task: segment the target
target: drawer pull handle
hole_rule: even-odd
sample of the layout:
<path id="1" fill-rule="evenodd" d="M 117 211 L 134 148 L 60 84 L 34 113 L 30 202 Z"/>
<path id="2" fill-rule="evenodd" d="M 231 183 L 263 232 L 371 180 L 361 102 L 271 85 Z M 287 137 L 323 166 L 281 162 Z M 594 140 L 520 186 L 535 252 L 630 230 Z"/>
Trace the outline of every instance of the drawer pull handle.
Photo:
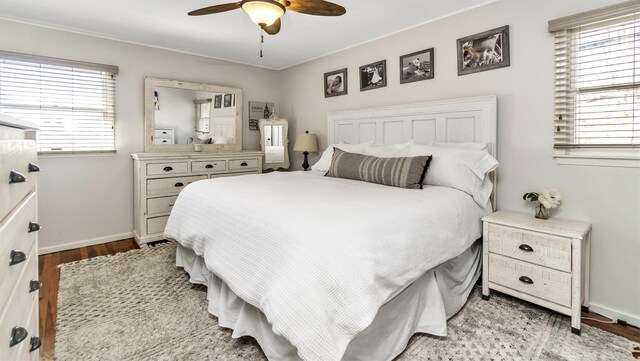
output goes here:
<path id="1" fill-rule="evenodd" d="M 213 165 L 209 164 L 208 164 L 204 167 L 207 169 L 212 169 L 213 167 Z"/>
<path id="2" fill-rule="evenodd" d="M 11 251 L 11 252 L 9 265 L 12 266 L 23 262 L 27 260 L 27 255 L 23 252 L 15 249 Z"/>
<path id="3" fill-rule="evenodd" d="M 29 222 L 28 231 L 29 233 L 38 231 L 42 229 L 42 227 L 37 223 L 33 222 Z"/>
<path id="4" fill-rule="evenodd" d="M 163 168 L 163 171 L 168 172 L 173 171 L 173 168 L 171 166 L 167 166 Z"/>
<path id="5" fill-rule="evenodd" d="M 173 207 L 174 205 L 175 204 L 170 204 L 169 207 Z"/>
<path id="6" fill-rule="evenodd" d="M 163 131 L 162 134 L 167 134 L 167 132 L 165 131 Z"/>
<path id="7" fill-rule="evenodd" d="M 524 276 L 522 276 L 518 278 L 520 281 L 526 284 L 534 284 L 534 282 L 531 278 Z"/>
<path id="8" fill-rule="evenodd" d="M 519 246 L 519 249 L 526 252 L 532 252 L 534 251 L 532 247 L 526 244 L 523 244 Z"/>
<path id="9" fill-rule="evenodd" d="M 35 292 L 41 288 L 42 288 L 43 284 L 37 280 L 31 280 L 30 282 L 29 289 L 29 293 Z"/>
<path id="10" fill-rule="evenodd" d="M 10 347 L 12 347 L 20 343 L 25 340 L 28 335 L 26 328 L 16 326 L 12 328 L 10 343 Z"/>
<path id="11" fill-rule="evenodd" d="M 185 185 L 181 182 L 176 183 L 174 186 L 177 187 L 182 187 Z"/>
<path id="12" fill-rule="evenodd" d="M 40 338 L 36 336 L 32 336 L 30 342 L 30 352 L 37 351 L 35 350 L 39 349 L 42 343 L 41 339 Z"/>
<path id="13" fill-rule="evenodd" d="M 39 172 L 40 170 L 39 166 L 33 163 L 29 163 L 28 166 L 28 172 Z"/>
<path id="14" fill-rule="evenodd" d="M 247 162 L 243 162 L 242 161 L 241 166 L 244 167 L 248 166 L 248 163 Z"/>
<path id="15" fill-rule="evenodd" d="M 11 171 L 10 173 L 9 182 L 10 184 L 17 183 L 22 183 L 27 181 L 26 177 L 22 174 L 18 172 L 14 171 Z"/>

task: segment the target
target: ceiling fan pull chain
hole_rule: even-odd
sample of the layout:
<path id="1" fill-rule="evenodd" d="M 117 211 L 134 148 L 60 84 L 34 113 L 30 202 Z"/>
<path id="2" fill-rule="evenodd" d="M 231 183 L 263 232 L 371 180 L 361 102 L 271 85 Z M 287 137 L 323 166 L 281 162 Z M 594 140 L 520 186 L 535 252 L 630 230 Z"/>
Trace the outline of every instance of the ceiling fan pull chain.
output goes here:
<path id="1" fill-rule="evenodd" d="M 260 38 L 261 36 L 260 45 L 260 56 L 262 59 L 263 55 L 263 48 L 264 38 L 263 31 L 261 28 L 260 33 L 261 31 Z"/>

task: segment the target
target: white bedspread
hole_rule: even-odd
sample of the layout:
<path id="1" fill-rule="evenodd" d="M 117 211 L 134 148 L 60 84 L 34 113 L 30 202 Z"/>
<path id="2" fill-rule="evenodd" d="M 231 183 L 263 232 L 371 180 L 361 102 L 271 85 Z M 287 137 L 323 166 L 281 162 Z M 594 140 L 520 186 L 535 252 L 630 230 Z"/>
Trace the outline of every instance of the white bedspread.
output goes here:
<path id="1" fill-rule="evenodd" d="M 270 174 L 220 178 L 196 182 L 185 188 L 178 197 L 165 230 L 165 237 L 178 241 L 204 258 L 209 270 L 217 275 L 240 297 L 263 312 L 273 327 L 274 333 L 281 335 L 297 348 L 302 360 L 340 360 L 351 339 L 371 323 L 380 307 L 428 270 L 458 255 L 481 236 L 481 216 L 489 212 L 478 207 L 471 197 L 464 193 L 450 188 L 428 186 L 421 190 L 409 190 L 356 181 L 318 176 L 312 172 L 275 172 Z"/>

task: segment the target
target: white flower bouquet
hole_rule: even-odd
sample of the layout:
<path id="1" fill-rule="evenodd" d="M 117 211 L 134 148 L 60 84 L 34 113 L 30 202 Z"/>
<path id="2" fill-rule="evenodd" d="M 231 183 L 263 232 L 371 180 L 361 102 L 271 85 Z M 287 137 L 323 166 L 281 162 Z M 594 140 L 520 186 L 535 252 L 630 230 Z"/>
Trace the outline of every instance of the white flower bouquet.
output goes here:
<path id="1" fill-rule="evenodd" d="M 545 219 L 549 219 L 549 209 L 553 209 L 558 207 L 562 198 L 558 191 L 555 189 L 546 188 L 533 192 L 528 192 L 523 195 L 523 199 L 532 202 L 540 202 L 536 210 L 536 218 Z"/>

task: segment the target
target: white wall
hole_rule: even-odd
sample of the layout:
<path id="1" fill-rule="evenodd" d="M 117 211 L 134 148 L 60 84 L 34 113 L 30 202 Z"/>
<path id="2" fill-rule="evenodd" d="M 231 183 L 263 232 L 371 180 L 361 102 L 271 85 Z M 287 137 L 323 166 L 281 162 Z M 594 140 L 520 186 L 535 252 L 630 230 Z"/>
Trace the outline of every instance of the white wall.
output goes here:
<path id="1" fill-rule="evenodd" d="M 245 149 L 260 149 L 258 132 L 248 130 L 248 100 L 277 102 L 277 72 L 249 66 L 66 32 L 0 20 L 0 49 L 10 51 L 114 65 L 120 66 L 120 71 L 116 83 L 116 110 L 117 114 L 116 133 L 117 154 L 105 156 L 78 156 L 40 157 L 39 161 L 42 171 L 39 177 L 39 222 L 44 227 L 40 235 L 40 250 L 48 251 L 131 237 L 133 226 L 133 182 L 131 153 L 144 151 L 144 80 L 145 76 L 215 84 L 242 88 L 245 101 L 243 105 L 243 144 Z"/>
<path id="2" fill-rule="evenodd" d="M 571 0 L 501 0 L 495 3 L 415 28 L 282 71 L 280 75 L 280 115 L 290 120 L 291 145 L 295 144 L 295 135 L 306 130 L 318 134 L 321 148 L 326 147 L 326 115 L 328 111 L 493 94 L 498 95 L 498 155 L 499 161 L 498 208 L 533 213 L 533 209 L 522 200 L 522 194 L 545 185 L 557 187 L 565 198 L 555 217 L 576 219 L 593 223 L 591 299 L 593 308 L 628 320 L 640 325 L 640 169 L 558 165 L 552 157 L 552 133 L 554 77 L 553 68 L 553 38 L 547 31 L 547 20 L 615 3 L 610 0 L 575 1 Z M 455 39 L 510 24 L 511 48 L 511 67 L 464 76 L 457 76 Z M 435 47 L 435 79 L 403 85 L 399 84 L 399 56 L 430 47 Z M 387 59 L 388 84 L 386 88 L 359 92 L 358 66 Z M 349 95 L 324 99 L 322 80 L 324 72 L 348 67 Z M 291 151 L 292 166 L 301 170 L 302 155 Z M 315 162 L 319 155 L 314 155 L 309 162 Z"/>

